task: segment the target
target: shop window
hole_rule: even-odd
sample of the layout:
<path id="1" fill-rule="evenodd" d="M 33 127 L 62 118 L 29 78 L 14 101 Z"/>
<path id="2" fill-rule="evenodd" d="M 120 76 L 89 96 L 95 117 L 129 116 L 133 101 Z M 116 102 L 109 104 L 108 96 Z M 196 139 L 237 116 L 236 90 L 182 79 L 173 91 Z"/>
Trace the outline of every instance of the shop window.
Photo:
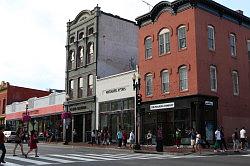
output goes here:
<path id="1" fill-rule="evenodd" d="M 87 91 L 88 93 L 87 94 L 88 96 L 92 96 L 93 94 L 93 83 L 94 79 L 93 81 L 93 75 L 89 75 L 88 78 L 88 86 Z"/>
<path id="2" fill-rule="evenodd" d="M 119 106 L 117 101 L 113 101 L 115 102 L 111 102 L 111 111 L 115 111 L 120 109 L 118 109 Z"/>
<path id="3" fill-rule="evenodd" d="M 146 77 L 146 95 L 148 96 L 153 95 L 153 75 L 151 74 L 147 74 Z"/>
<path id="4" fill-rule="evenodd" d="M 170 33 L 169 29 L 162 29 L 159 34 L 159 54 L 162 55 L 170 52 Z"/>
<path id="5" fill-rule="evenodd" d="M 239 81 L 238 72 L 237 71 L 233 71 L 232 73 L 232 77 L 233 89 L 233 95 L 239 95 Z"/>
<path id="6" fill-rule="evenodd" d="M 232 34 L 231 32 L 230 37 L 230 47 L 231 55 L 232 57 L 236 57 L 236 38 L 235 34 Z"/>
<path id="7" fill-rule="evenodd" d="M 217 92 L 217 70 L 215 66 L 210 66 L 210 85 L 211 91 Z"/>
<path id="8" fill-rule="evenodd" d="M 147 37 L 145 40 L 145 59 L 149 59 L 152 58 L 152 38 L 151 37 Z"/>
<path id="9" fill-rule="evenodd" d="M 178 29 L 178 45 L 180 50 L 183 49 L 185 49 L 187 47 L 186 38 L 186 27 L 184 26 L 180 26 Z"/>
<path id="10" fill-rule="evenodd" d="M 79 78 L 78 79 L 78 98 L 81 98 L 83 95 L 83 78 L 81 77 Z"/>
<path id="11" fill-rule="evenodd" d="M 215 36 L 214 27 L 212 26 L 208 26 L 208 46 L 209 50 L 215 50 Z"/>
<path id="12" fill-rule="evenodd" d="M 187 66 L 183 66 L 179 68 L 179 75 L 180 85 L 179 83 L 180 87 L 180 91 L 184 91 L 188 90 L 188 79 Z"/>
<path id="13" fill-rule="evenodd" d="M 100 110 L 99 108 L 100 112 L 105 112 L 109 111 L 109 103 L 100 103 Z"/>
<path id="14" fill-rule="evenodd" d="M 93 42 L 89 42 L 87 46 L 87 64 L 93 63 L 94 61 L 94 46 Z"/>

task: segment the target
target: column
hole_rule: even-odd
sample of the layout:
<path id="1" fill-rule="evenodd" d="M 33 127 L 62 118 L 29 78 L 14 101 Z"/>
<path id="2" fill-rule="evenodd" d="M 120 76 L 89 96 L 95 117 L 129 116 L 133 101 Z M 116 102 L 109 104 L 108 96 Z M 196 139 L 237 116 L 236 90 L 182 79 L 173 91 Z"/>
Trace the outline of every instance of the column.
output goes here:
<path id="1" fill-rule="evenodd" d="M 71 125 L 72 123 L 71 127 L 72 125 L 71 130 L 71 142 L 73 143 L 74 142 L 73 138 L 74 138 L 73 134 L 74 126 L 74 116 L 72 116 L 72 120 Z"/>
<path id="2" fill-rule="evenodd" d="M 86 136 L 85 131 L 86 133 L 85 126 L 85 114 L 83 114 L 83 138 L 82 136 L 83 140 L 81 141 L 86 142 L 87 140 L 85 138 L 85 134 Z"/>

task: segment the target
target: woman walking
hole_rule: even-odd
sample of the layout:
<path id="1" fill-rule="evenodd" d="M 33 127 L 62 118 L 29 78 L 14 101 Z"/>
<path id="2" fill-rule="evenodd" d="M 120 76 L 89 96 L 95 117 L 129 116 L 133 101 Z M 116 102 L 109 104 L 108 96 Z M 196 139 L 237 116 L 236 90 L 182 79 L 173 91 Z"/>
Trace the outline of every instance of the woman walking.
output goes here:
<path id="1" fill-rule="evenodd" d="M 30 146 L 30 148 L 28 152 L 27 153 L 26 155 L 25 153 L 25 157 L 26 159 L 28 155 L 34 148 L 35 150 L 35 157 L 39 157 L 37 153 L 38 152 L 37 141 L 38 143 L 37 135 L 35 131 L 31 131 L 31 134 L 29 142 Z"/>
<path id="2" fill-rule="evenodd" d="M 21 149 L 22 155 L 25 155 L 23 151 L 23 148 L 22 139 L 24 136 L 23 128 L 19 127 L 16 132 L 15 141 L 15 146 L 13 150 L 13 156 L 17 156 L 15 153 L 17 146 L 19 145 Z"/>

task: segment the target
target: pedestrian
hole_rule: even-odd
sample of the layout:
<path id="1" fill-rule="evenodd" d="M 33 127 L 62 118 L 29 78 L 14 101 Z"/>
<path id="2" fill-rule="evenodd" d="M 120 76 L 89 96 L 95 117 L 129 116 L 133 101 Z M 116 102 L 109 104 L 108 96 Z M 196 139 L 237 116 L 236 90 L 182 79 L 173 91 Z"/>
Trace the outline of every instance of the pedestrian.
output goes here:
<path id="1" fill-rule="evenodd" d="M 125 130 L 123 130 L 122 135 L 122 141 L 125 148 L 126 148 L 127 140 L 127 134 Z"/>
<path id="2" fill-rule="evenodd" d="M 221 140 L 221 150 L 224 152 L 228 150 L 227 147 L 224 134 L 224 130 L 222 126 L 221 126 L 220 130 Z M 223 145 L 224 147 L 225 150 L 223 150 Z"/>
<path id="3" fill-rule="evenodd" d="M 221 150 L 221 133 L 219 128 L 217 128 L 217 130 L 215 132 L 215 141 L 216 139 L 214 147 L 214 152 L 218 152 L 218 150 L 216 149 L 220 148 Z"/>
<path id="4" fill-rule="evenodd" d="M 22 139 L 24 135 L 24 133 L 23 128 L 19 127 L 18 128 L 16 132 L 15 140 L 13 141 L 15 141 L 15 145 L 13 151 L 13 156 L 17 156 L 15 153 L 17 146 L 19 145 L 21 149 L 22 155 L 24 155 L 23 148 Z"/>
<path id="5" fill-rule="evenodd" d="M 178 150 L 180 148 L 181 140 L 181 131 L 178 127 L 176 130 L 175 136 L 176 138 L 176 144 Z"/>
<path id="6" fill-rule="evenodd" d="M 201 143 L 202 145 L 201 135 L 198 131 L 196 134 L 196 151 L 200 152 L 198 153 L 201 154 Z"/>
<path id="7" fill-rule="evenodd" d="M 133 129 L 130 133 L 129 139 L 130 143 L 130 148 L 132 149 L 134 145 L 135 141 L 135 137 Z"/>
<path id="8" fill-rule="evenodd" d="M 121 148 L 122 144 L 122 133 L 120 128 L 119 131 L 117 133 L 118 147 L 119 148 Z"/>
<path id="9" fill-rule="evenodd" d="M 245 150 L 246 144 L 246 139 L 247 137 L 245 127 L 242 127 L 241 131 L 240 129 L 240 136 L 241 146 L 241 150 Z"/>
<path id="10" fill-rule="evenodd" d="M 147 147 L 148 145 L 152 146 L 152 134 L 150 130 L 149 130 L 146 137 L 147 137 Z"/>
<path id="11" fill-rule="evenodd" d="M 196 148 L 195 146 L 196 144 L 196 131 L 195 133 L 194 128 L 191 128 L 191 131 L 187 134 L 190 136 L 191 142 L 190 141 L 192 148 L 192 152 L 195 152 Z"/>
<path id="12" fill-rule="evenodd" d="M 96 141 L 95 142 L 96 138 L 95 130 L 94 129 L 91 133 L 91 141 L 92 147 L 93 145 Z"/>
<path id="13" fill-rule="evenodd" d="M 76 142 L 77 140 L 77 134 L 76 129 L 73 129 L 73 142 Z"/>
<path id="14" fill-rule="evenodd" d="M 233 144 L 233 148 L 234 152 L 239 152 L 239 138 L 238 129 L 237 127 L 232 135 Z"/>
<path id="15" fill-rule="evenodd" d="M 35 157 L 39 157 L 37 153 L 38 153 L 38 148 L 37 144 L 38 140 L 36 131 L 33 130 L 32 129 L 30 138 L 29 143 L 30 147 L 29 151 L 25 154 L 25 158 L 27 158 L 28 154 L 34 149 L 35 149 Z"/>
<path id="16" fill-rule="evenodd" d="M 4 160 L 6 152 L 6 149 L 4 144 L 5 142 L 5 138 L 6 140 L 4 133 L 3 134 L 4 128 L 4 126 L 0 126 L 0 148 L 2 151 L 1 157 L 0 160 L 0 165 L 2 163 L 6 163 Z"/>
<path id="17" fill-rule="evenodd" d="M 156 151 L 159 152 L 163 152 L 163 139 L 162 128 L 160 127 L 158 127 L 157 134 L 157 140 Z"/>

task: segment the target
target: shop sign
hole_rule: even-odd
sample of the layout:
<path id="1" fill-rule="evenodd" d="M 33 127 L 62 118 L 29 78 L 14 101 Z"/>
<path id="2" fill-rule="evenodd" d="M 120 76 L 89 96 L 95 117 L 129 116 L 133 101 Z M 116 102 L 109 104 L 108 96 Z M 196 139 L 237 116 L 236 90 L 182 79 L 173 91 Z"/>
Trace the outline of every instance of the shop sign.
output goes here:
<path id="1" fill-rule="evenodd" d="M 209 101 L 205 101 L 205 105 L 209 106 L 213 106 L 213 102 Z"/>
<path id="2" fill-rule="evenodd" d="M 150 110 L 167 109 L 165 108 L 174 108 L 175 107 L 174 102 L 168 102 L 170 103 L 166 103 L 160 104 L 150 105 Z"/>
<path id="3" fill-rule="evenodd" d="M 119 87 L 121 88 L 116 88 L 110 89 L 105 91 L 106 93 L 107 94 L 119 92 L 126 91 L 126 87 Z"/>
<path id="4" fill-rule="evenodd" d="M 72 106 L 69 108 L 71 112 L 72 111 L 83 110 L 87 108 L 85 105 L 80 105 L 76 106 Z"/>

